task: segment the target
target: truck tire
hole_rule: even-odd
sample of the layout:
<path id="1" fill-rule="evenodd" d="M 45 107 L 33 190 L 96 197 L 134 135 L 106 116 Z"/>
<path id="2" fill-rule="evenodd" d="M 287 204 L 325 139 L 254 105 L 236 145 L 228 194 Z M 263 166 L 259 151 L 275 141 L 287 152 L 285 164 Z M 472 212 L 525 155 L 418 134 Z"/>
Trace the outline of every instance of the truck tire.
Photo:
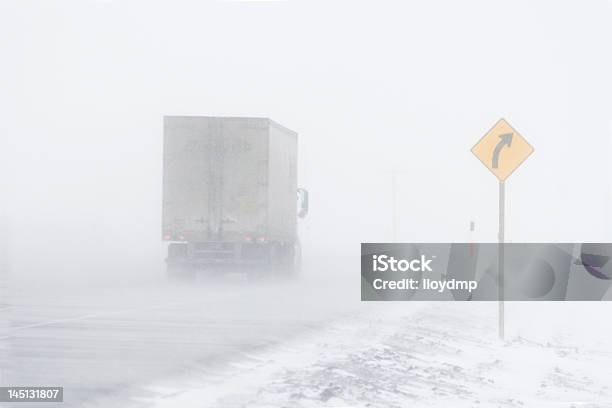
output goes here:
<path id="1" fill-rule="evenodd" d="M 297 243 L 284 245 L 282 248 L 281 255 L 279 261 L 279 272 L 282 277 L 291 278 L 297 277 L 300 271 L 301 267 L 301 246 Z"/>
<path id="2" fill-rule="evenodd" d="M 196 281 L 196 270 L 192 266 L 184 264 L 177 262 L 167 262 L 167 276 L 169 281 L 174 282 L 181 282 L 188 283 Z"/>
<path id="3" fill-rule="evenodd" d="M 196 275 L 194 267 L 186 262 L 188 258 L 188 248 L 186 243 L 171 243 L 168 247 L 168 255 L 166 260 L 167 264 L 167 276 L 170 281 L 190 282 L 195 280 Z"/>
<path id="4" fill-rule="evenodd" d="M 188 255 L 188 247 L 186 243 L 170 243 L 168 246 L 168 250 L 167 261 L 174 261 L 183 260 L 187 259 Z"/>
<path id="5" fill-rule="evenodd" d="M 302 271 L 302 250 L 300 242 L 299 241 L 295 243 L 294 248 L 294 255 L 293 259 L 294 269 L 293 275 L 296 276 L 300 275 Z"/>

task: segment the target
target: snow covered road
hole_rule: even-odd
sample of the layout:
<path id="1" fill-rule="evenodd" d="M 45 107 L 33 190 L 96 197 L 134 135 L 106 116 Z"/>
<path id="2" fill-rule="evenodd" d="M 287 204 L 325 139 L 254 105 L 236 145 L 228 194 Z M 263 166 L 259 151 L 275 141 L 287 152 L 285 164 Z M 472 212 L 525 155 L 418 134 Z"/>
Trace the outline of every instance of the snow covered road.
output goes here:
<path id="1" fill-rule="evenodd" d="M 133 397 L 141 394 L 142 386 L 160 379 L 181 378 L 245 359 L 250 353 L 276 347 L 306 332 L 316 331 L 331 319 L 336 319 L 359 306 L 358 298 L 352 292 L 338 293 L 335 287 L 326 287 L 315 281 L 250 284 L 244 279 L 229 277 L 215 281 L 204 281 L 191 285 L 169 285 L 166 281 L 131 287 L 88 288 L 84 287 L 13 286 L 0 311 L 0 386 L 47 385 L 64 386 L 64 403 L 46 403 L 44 407 L 127 407 Z M 25 408 L 30 404 L 21 402 L 9 404 Z"/>
<path id="2" fill-rule="evenodd" d="M 219 371 L 185 381 L 153 385 L 148 389 L 155 395 L 137 399 L 140 404 L 157 408 L 190 407 L 489 407 L 612 407 L 612 350 L 606 345 L 608 328 L 584 331 L 588 324 L 581 316 L 602 304 L 544 305 L 526 303 L 509 305 L 511 320 L 515 321 L 507 341 L 501 343 L 496 336 L 496 305 L 492 303 L 396 304 L 368 304 L 365 310 L 341 322 L 336 322 L 304 339 L 300 338 L 273 350 L 252 355 Z M 549 317 L 564 313 L 566 325 L 561 327 Z M 532 334 L 530 339 L 520 335 L 525 329 Z M 573 317 L 564 312 L 573 311 Z"/>
<path id="3" fill-rule="evenodd" d="M 55 385 L 64 387 L 65 402 L 44 407 L 112 408 L 135 408 L 426 407 L 612 407 L 612 351 L 608 318 L 609 302 L 507 302 L 506 342 L 497 340 L 497 304 L 493 302 L 359 302 L 358 281 L 341 278 L 331 282 L 327 273 L 320 279 L 307 279 L 291 284 L 249 284 L 241 279 L 201 283 L 188 287 L 175 287 L 162 283 L 105 290 L 31 288 L 27 291 L 13 290 L 0 311 L 0 318 L 7 323 L 0 328 L 0 379 L 3 385 Z M 28 407 L 24 402 L 9 406 Z"/>

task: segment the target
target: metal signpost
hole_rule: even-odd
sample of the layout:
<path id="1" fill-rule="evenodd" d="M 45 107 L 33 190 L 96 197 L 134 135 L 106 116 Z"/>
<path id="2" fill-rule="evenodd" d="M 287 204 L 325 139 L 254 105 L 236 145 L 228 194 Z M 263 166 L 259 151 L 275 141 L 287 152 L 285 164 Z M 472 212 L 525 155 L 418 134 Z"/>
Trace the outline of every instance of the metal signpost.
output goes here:
<path id="1" fill-rule="evenodd" d="M 504 238 L 505 188 L 505 180 L 533 153 L 534 149 L 505 119 L 501 119 L 472 147 L 471 152 L 499 179 L 499 219 L 498 252 L 498 292 L 499 314 L 499 338 L 504 340 Z"/>

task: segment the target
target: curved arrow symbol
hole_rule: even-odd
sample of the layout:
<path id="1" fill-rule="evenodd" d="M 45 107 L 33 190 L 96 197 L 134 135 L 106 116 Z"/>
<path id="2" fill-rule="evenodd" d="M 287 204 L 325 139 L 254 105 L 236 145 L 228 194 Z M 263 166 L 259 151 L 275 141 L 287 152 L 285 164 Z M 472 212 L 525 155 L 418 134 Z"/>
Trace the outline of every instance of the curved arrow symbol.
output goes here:
<path id="1" fill-rule="evenodd" d="M 510 148 L 513 136 L 513 133 L 506 133 L 499 136 L 500 140 L 494 150 L 492 160 L 492 168 L 497 169 L 499 162 L 499 156 L 504 146 L 509 146 Z"/>

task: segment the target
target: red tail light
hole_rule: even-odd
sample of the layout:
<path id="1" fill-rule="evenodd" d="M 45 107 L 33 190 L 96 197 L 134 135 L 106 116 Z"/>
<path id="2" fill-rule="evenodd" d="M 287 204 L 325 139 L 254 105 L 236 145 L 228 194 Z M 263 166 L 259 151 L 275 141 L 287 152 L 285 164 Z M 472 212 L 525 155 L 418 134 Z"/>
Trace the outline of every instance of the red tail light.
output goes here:
<path id="1" fill-rule="evenodd" d="M 244 237 L 245 241 L 250 242 L 252 242 L 252 237 L 248 235 Z"/>
<path id="2" fill-rule="evenodd" d="M 168 241 L 172 239 L 172 236 L 169 234 L 164 234 L 163 236 L 163 240 Z"/>

